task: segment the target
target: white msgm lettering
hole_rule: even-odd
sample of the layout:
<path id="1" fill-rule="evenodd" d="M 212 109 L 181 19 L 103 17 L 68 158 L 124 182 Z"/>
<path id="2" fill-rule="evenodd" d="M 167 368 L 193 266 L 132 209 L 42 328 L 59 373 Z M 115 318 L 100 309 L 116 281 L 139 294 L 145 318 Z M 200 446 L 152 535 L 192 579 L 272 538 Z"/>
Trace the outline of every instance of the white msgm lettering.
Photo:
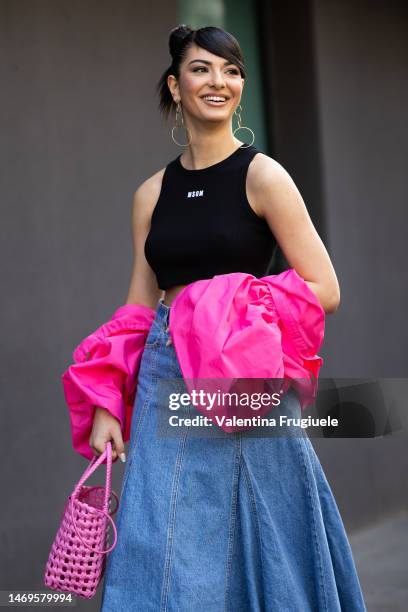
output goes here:
<path id="1" fill-rule="evenodd" d="M 197 197 L 203 196 L 204 194 L 204 190 L 198 190 L 194 191 L 189 191 L 187 195 L 188 198 Z"/>

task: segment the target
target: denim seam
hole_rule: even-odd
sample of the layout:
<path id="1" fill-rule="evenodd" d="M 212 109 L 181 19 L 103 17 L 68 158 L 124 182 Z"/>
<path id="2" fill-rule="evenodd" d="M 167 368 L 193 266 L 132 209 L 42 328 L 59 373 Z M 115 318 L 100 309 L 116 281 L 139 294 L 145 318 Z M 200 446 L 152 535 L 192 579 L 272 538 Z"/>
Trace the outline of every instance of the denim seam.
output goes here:
<path id="1" fill-rule="evenodd" d="M 316 478 L 318 471 L 318 463 L 317 465 L 318 458 L 317 454 L 309 438 L 308 437 L 308 441 L 310 445 L 310 455 L 311 455 L 314 472 Z"/>
<path id="2" fill-rule="evenodd" d="M 181 467 L 184 455 L 186 444 L 187 432 L 182 438 L 179 445 L 174 474 L 173 479 L 171 497 L 170 501 L 169 520 L 167 532 L 166 550 L 164 567 L 162 591 L 161 599 L 160 612 L 166 612 L 168 609 L 168 600 L 171 572 L 171 563 L 173 550 L 174 534 L 174 529 L 176 517 L 176 510 L 179 487 Z"/>
<path id="3" fill-rule="evenodd" d="M 155 339 L 151 342 L 145 342 L 144 347 L 154 348 L 158 346 L 162 341 L 163 331 L 162 326 L 157 323 L 154 325 L 158 328 L 154 330 L 153 338 L 155 335 Z"/>
<path id="4" fill-rule="evenodd" d="M 149 386 L 142 406 L 140 409 L 140 415 L 133 414 L 133 418 L 137 418 L 136 426 L 131 437 L 132 439 L 132 445 L 129 453 L 126 477 L 123 484 L 123 491 L 127 483 L 131 466 L 132 466 L 135 452 L 135 448 L 137 444 L 136 440 L 138 435 L 140 432 L 146 413 L 152 397 L 155 386 L 156 379 L 155 376 L 157 356 L 157 351 L 152 351 L 150 358 L 150 362 L 148 365 L 148 370 L 151 374 L 151 378 L 149 382 Z M 135 412 L 135 403 L 133 409 Z M 137 388 L 136 390 L 136 396 L 137 394 Z M 136 397 L 135 402 L 136 404 Z"/>
<path id="5" fill-rule="evenodd" d="M 264 570 L 263 549 L 263 545 L 260 525 L 259 518 L 259 514 L 256 503 L 256 499 L 253 486 L 251 481 L 249 471 L 243 454 L 241 464 L 243 468 L 244 479 L 247 485 L 248 492 L 251 502 L 251 508 L 253 512 L 255 518 L 256 530 L 259 543 L 260 550 L 261 570 L 262 581 L 264 584 Z M 263 600 L 262 605 L 265 610 L 265 603 Z"/>
<path id="6" fill-rule="evenodd" d="M 230 589 L 230 585 L 232 566 L 232 561 L 236 521 L 236 516 L 238 492 L 238 487 L 239 473 L 241 458 L 241 436 L 239 435 L 236 440 L 237 451 L 235 455 L 232 484 L 232 495 L 231 508 L 229 520 L 229 528 L 227 550 L 226 571 L 224 601 L 224 608 L 225 612 L 228 612 L 228 600 Z"/>
<path id="7" fill-rule="evenodd" d="M 297 446 L 299 455 L 304 469 L 306 484 L 307 482 L 307 490 L 312 512 L 312 530 L 316 553 L 319 562 L 320 582 L 320 591 L 323 598 L 326 612 L 329 611 L 326 591 L 325 588 L 324 573 L 323 569 L 322 558 L 317 531 L 315 519 L 315 509 L 309 478 L 307 472 L 307 468 L 304 454 L 305 450 L 303 436 L 297 437 L 294 438 L 299 441 Z"/>
<path id="8" fill-rule="evenodd" d="M 155 335 L 160 331 L 160 327 L 157 320 L 157 312 L 156 315 L 151 324 L 145 339 L 145 346 L 151 346 L 153 345 L 155 341 L 149 343 L 148 340 L 150 335 L 154 336 Z"/>

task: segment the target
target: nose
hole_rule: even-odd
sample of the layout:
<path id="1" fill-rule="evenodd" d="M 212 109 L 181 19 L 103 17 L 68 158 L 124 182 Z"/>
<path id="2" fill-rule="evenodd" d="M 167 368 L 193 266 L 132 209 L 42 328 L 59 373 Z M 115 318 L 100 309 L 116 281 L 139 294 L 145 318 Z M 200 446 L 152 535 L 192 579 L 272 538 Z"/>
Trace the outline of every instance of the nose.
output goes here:
<path id="1" fill-rule="evenodd" d="M 223 88 L 225 84 L 224 80 L 224 76 L 221 70 L 215 70 L 212 72 L 211 85 L 217 88 L 218 89 Z"/>

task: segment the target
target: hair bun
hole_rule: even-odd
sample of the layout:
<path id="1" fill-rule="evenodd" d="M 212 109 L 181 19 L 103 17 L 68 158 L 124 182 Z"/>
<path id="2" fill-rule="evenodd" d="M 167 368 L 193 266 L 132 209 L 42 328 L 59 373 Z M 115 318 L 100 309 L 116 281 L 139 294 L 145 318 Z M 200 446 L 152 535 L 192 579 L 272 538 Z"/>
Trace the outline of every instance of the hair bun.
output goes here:
<path id="1" fill-rule="evenodd" d="M 169 50 L 172 57 L 176 55 L 182 45 L 184 40 L 190 33 L 194 31 L 193 29 L 188 26 L 184 24 L 181 24 L 176 27 L 170 31 L 169 42 Z"/>

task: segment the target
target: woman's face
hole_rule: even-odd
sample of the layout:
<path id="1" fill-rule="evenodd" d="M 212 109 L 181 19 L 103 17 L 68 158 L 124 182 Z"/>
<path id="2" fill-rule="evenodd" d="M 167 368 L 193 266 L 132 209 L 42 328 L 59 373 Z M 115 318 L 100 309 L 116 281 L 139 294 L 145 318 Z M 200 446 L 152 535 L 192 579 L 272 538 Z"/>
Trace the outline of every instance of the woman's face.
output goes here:
<path id="1" fill-rule="evenodd" d="M 180 101 L 182 105 L 184 116 L 191 116 L 198 119 L 217 122 L 229 119 L 239 103 L 241 98 L 244 82 L 239 69 L 237 65 L 229 63 L 226 59 L 213 54 L 194 44 L 188 48 L 185 56 L 180 66 L 180 74 L 178 83 L 173 75 L 168 77 L 168 84 L 176 103 Z M 215 96 L 221 100 L 215 100 L 207 99 Z"/>

